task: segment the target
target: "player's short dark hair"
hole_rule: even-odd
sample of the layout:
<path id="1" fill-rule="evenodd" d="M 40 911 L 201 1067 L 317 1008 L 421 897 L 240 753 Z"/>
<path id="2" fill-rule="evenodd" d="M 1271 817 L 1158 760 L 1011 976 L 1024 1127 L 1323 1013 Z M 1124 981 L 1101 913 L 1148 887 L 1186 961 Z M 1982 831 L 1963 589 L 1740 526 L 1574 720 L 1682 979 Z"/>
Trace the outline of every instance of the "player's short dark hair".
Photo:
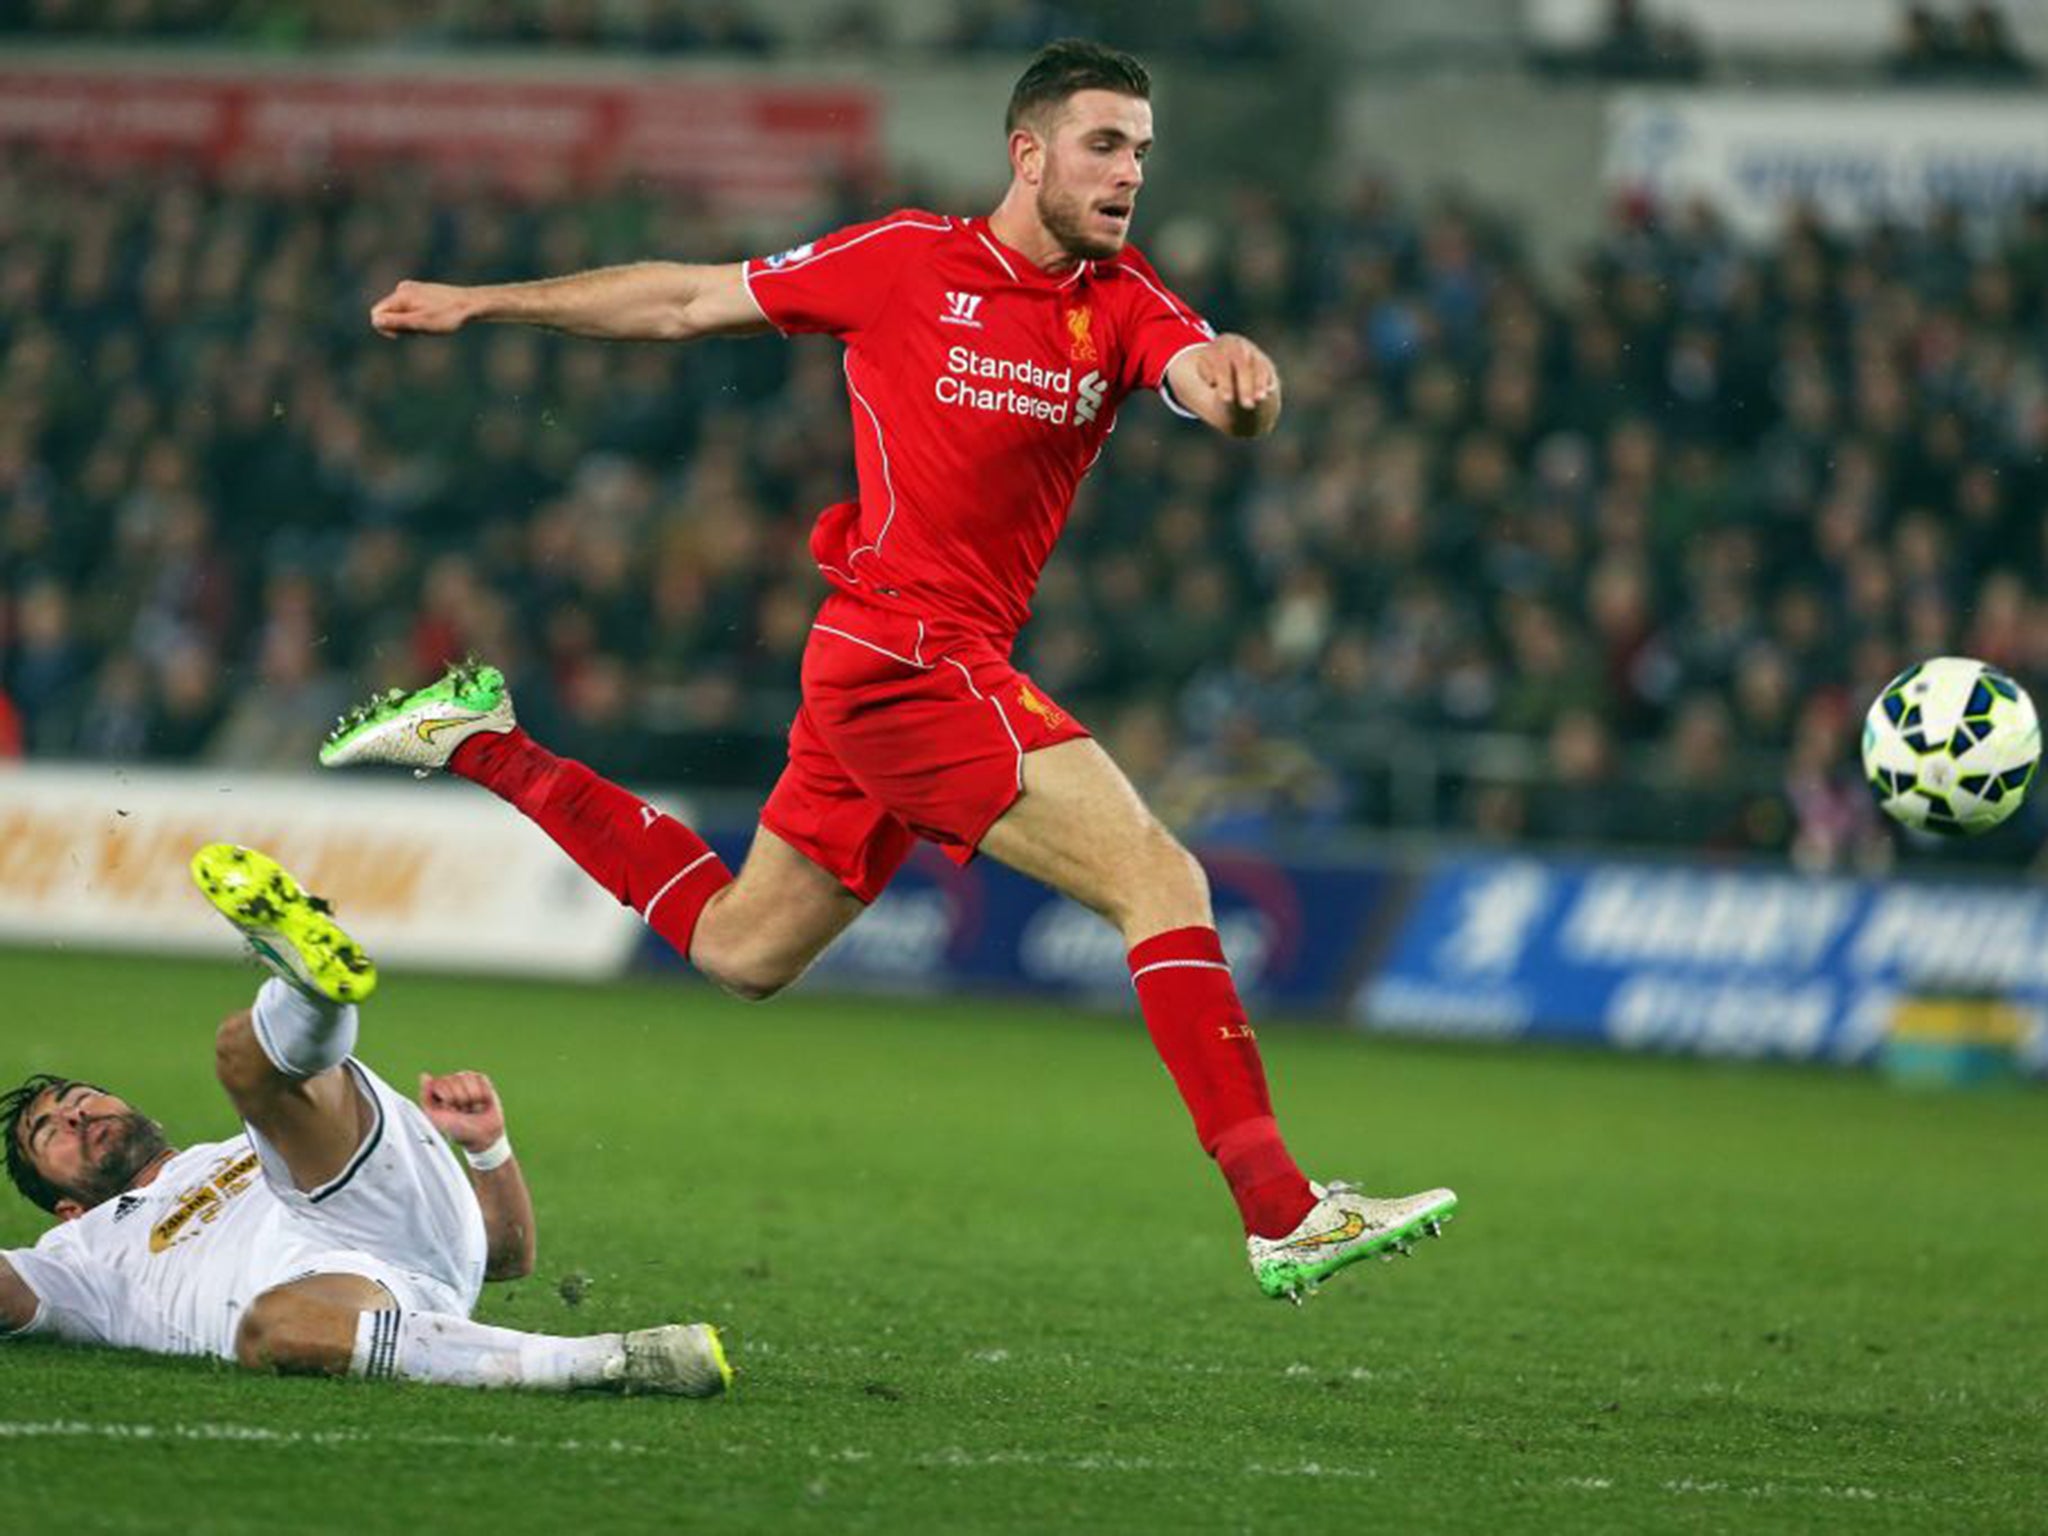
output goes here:
<path id="1" fill-rule="evenodd" d="M 9 1178 L 21 1194 L 45 1211 L 54 1214 L 63 1192 L 48 1182 L 31 1163 L 18 1131 L 20 1120 L 34 1101 L 46 1090 L 55 1090 L 59 1096 L 77 1081 L 54 1074 L 39 1073 L 32 1075 L 17 1087 L 0 1096 L 0 1138 L 4 1138 L 6 1170 Z"/>
<path id="2" fill-rule="evenodd" d="M 1067 38 L 1049 43 L 1036 54 L 1014 88 L 1006 116 L 1006 132 L 1015 130 L 1023 121 L 1049 107 L 1056 107 L 1082 90 L 1098 89 L 1149 101 L 1152 81 L 1144 66 L 1131 54 L 1083 39 Z"/>

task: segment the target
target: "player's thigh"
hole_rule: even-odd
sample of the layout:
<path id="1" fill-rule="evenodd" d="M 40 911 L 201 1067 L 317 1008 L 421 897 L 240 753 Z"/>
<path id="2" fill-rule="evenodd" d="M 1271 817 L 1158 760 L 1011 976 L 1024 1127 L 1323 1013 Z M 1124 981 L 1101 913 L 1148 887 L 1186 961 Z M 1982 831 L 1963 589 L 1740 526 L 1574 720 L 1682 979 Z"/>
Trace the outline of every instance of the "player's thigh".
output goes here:
<path id="1" fill-rule="evenodd" d="M 362 1313 L 391 1310 L 398 1305 L 389 1291 L 373 1280 L 350 1273 L 314 1274 L 267 1290 L 254 1298 L 237 1327 L 236 1358 L 248 1367 L 342 1374 L 348 1370 Z"/>
<path id="2" fill-rule="evenodd" d="M 357 1312 L 388 1310 L 399 1305 L 390 1291 L 375 1279 L 350 1273 L 335 1272 L 309 1275 L 263 1292 L 258 1299 L 271 1298 Z"/>
<path id="3" fill-rule="evenodd" d="M 692 957 L 701 963 L 743 956 L 759 962 L 803 967 L 816 957 L 865 910 L 865 903 L 837 876 L 765 825 L 759 827 L 739 874 L 709 903 L 692 940 Z"/>
<path id="4" fill-rule="evenodd" d="M 482 1285 L 488 1253 L 484 1220 L 472 1184 L 443 1137 L 416 1103 L 396 1090 L 356 1057 L 344 1064 L 372 1117 L 347 1164 L 329 1180 L 310 1188 L 296 1182 L 283 1165 L 278 1149 L 252 1127 L 250 1138 L 274 1196 L 291 1212 L 296 1233 L 316 1240 L 325 1249 L 305 1264 L 309 1272 L 368 1273 L 409 1307 L 467 1313 Z"/>
<path id="5" fill-rule="evenodd" d="M 330 1181 L 346 1167 L 375 1119 L 374 1109 L 364 1101 L 352 1076 L 339 1065 L 302 1080 L 277 1071 L 257 1042 L 249 1012 L 243 1011 L 225 1019 L 216 1034 L 216 1075 L 240 1118 L 262 1136 L 285 1166 L 294 1187 L 307 1191 Z"/>
<path id="6" fill-rule="evenodd" d="M 276 1091 L 251 1100 L 236 1100 L 236 1107 L 245 1123 L 261 1134 L 288 1168 L 294 1188 L 310 1191 L 331 1182 L 345 1170 L 375 1122 L 375 1110 L 365 1102 L 344 1068 L 337 1066 L 303 1082 L 286 1079 Z"/>
<path id="7" fill-rule="evenodd" d="M 1065 742 L 1025 755 L 1023 792 L 982 838 L 978 851 L 1060 891 L 1115 921 L 1132 943 L 1171 927 L 1209 924 L 1212 920 L 1206 881 L 1193 858 L 1149 810 L 1129 780 L 1093 738 Z"/>

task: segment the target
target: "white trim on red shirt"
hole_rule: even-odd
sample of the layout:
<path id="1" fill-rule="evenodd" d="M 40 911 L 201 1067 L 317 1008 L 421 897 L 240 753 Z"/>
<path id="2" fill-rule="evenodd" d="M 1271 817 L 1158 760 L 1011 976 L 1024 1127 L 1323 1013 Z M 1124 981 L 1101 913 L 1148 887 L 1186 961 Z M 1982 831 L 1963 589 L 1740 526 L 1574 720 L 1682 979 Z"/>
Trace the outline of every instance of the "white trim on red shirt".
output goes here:
<path id="1" fill-rule="evenodd" d="M 1012 281 L 1020 281 L 1017 273 L 1003 254 L 1001 249 L 995 241 L 991 240 L 983 230 L 977 228 L 973 231 L 976 236 L 995 258 Z"/>
<path id="2" fill-rule="evenodd" d="M 755 274 L 762 277 L 794 273 L 854 247 L 876 236 L 897 230 L 914 229 L 944 232 L 953 228 L 952 222 L 930 223 L 905 217 L 884 223 L 848 240 L 776 266 L 768 266 L 766 259 L 761 259 L 761 271 Z"/>
<path id="3" fill-rule="evenodd" d="M 1162 368 L 1156 387 L 1158 394 L 1171 411 L 1185 419 L 1200 420 L 1197 413 L 1189 409 L 1179 400 L 1170 386 L 1169 377 L 1171 368 L 1177 360 L 1188 352 L 1211 344 L 1206 341 L 1188 344 L 1172 354 Z"/>
<path id="4" fill-rule="evenodd" d="M 889 495 L 889 510 L 872 543 L 864 545 L 848 554 L 845 568 L 838 571 L 850 581 L 858 583 L 860 578 L 853 567 L 859 556 L 865 553 L 879 553 L 897 511 L 897 497 L 890 468 L 885 435 L 878 415 L 854 382 L 851 372 L 851 350 L 842 358 L 842 369 L 850 395 L 867 413 L 874 427 L 884 483 Z"/>
<path id="5" fill-rule="evenodd" d="M 750 300 L 754 304 L 762 319 L 781 335 L 786 337 L 791 334 L 784 330 L 767 311 L 753 291 L 751 268 L 752 263 L 743 261 L 740 266 L 742 284 Z"/>
<path id="6" fill-rule="evenodd" d="M 1136 278 L 1167 307 L 1169 314 L 1199 329 L 1204 329 L 1204 322 L 1197 316 L 1178 303 L 1157 285 L 1147 278 L 1142 270 L 1134 265 L 1118 261 L 1117 269 Z"/>

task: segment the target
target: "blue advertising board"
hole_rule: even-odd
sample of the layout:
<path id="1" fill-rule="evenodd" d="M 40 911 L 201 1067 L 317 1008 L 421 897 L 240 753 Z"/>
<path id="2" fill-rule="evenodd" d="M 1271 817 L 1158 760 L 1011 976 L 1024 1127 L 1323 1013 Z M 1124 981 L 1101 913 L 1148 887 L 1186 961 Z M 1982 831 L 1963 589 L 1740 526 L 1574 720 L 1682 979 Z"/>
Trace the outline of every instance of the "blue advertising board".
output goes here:
<path id="1" fill-rule="evenodd" d="M 1790 873 L 1496 857 L 1444 860 L 1426 877 L 1381 963 L 1354 993 L 1351 1015 L 1366 1028 L 1458 1035 L 1543 1038 L 1718 1055 L 1864 1061 L 1879 1051 L 1902 1002 L 1929 998 L 1996 999 L 2020 1017 L 2020 1065 L 2036 1073 L 2048 1068 L 2048 891 L 2022 884 L 1946 884 L 1809 878 Z"/>
<path id="2" fill-rule="evenodd" d="M 922 843 L 883 894 L 823 956 L 811 974 L 822 983 L 902 991 L 996 990 L 1122 1004 L 1131 993 L 1122 939 L 1106 921 L 1034 882 L 984 858 L 962 868 Z M 1350 990 L 1359 945 L 1390 887 L 1388 872 L 1376 866 L 1306 864 L 1232 848 L 1202 851 L 1221 938 L 1241 991 L 1252 1005 L 1336 1015 Z M 750 834 L 721 832 L 708 839 L 735 868 Z M 646 958 L 664 969 L 678 963 L 652 934 Z"/>

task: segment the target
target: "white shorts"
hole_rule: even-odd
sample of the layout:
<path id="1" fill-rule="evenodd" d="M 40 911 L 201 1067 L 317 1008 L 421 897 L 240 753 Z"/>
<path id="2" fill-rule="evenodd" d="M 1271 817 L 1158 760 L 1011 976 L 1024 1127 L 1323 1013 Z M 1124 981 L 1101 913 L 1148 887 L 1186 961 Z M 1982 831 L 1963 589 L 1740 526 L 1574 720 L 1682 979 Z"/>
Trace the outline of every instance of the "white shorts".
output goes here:
<path id="1" fill-rule="evenodd" d="M 486 1240 L 482 1213 L 465 1171 L 424 1112 L 359 1061 L 351 1057 L 343 1063 L 373 1113 L 372 1124 L 348 1164 L 333 1178 L 312 1190 L 297 1189 L 283 1158 L 253 1125 L 246 1128 L 269 1188 L 285 1207 L 292 1225 L 318 1251 L 293 1256 L 293 1273 L 279 1276 L 277 1285 L 318 1273 L 353 1273 L 380 1283 L 405 1308 L 467 1316 L 476 1303 L 485 1276 Z"/>

